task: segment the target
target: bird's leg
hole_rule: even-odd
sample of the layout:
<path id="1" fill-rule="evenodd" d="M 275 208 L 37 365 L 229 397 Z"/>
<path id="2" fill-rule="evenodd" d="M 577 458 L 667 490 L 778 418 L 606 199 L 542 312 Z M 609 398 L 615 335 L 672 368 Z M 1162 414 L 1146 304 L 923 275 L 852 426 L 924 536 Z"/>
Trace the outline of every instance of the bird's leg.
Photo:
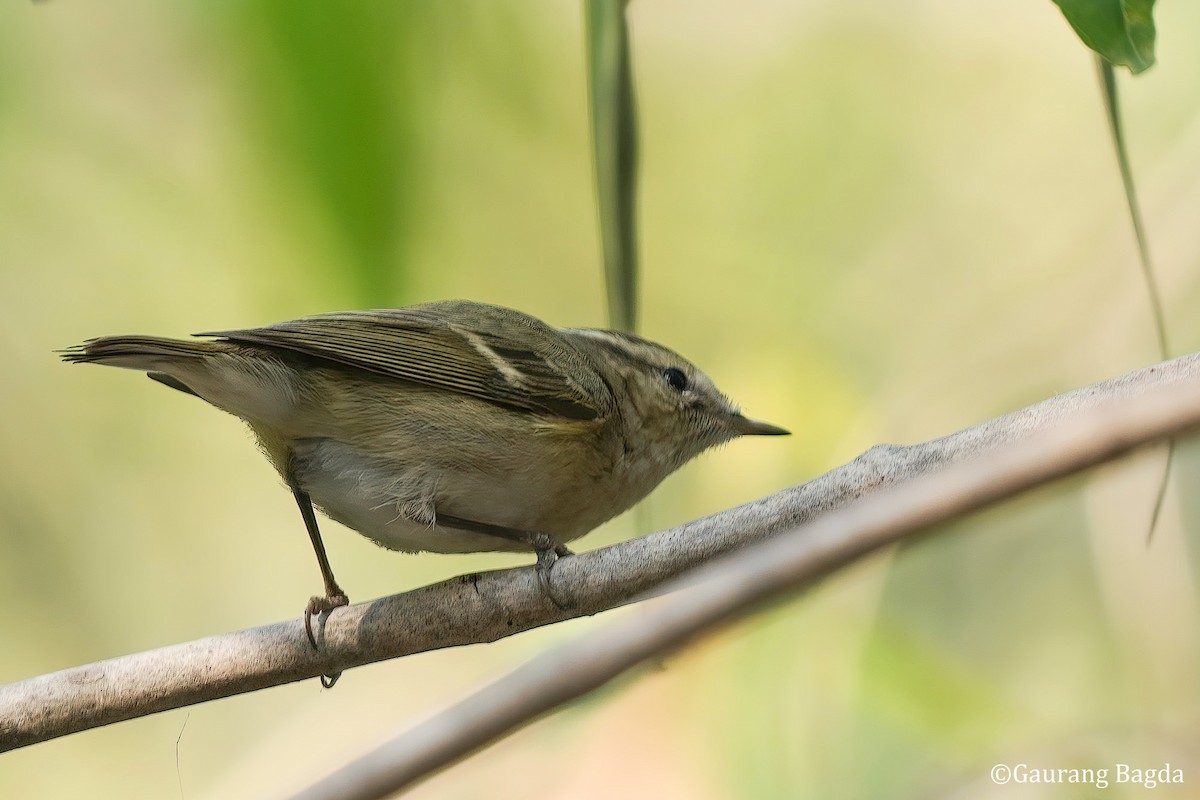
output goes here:
<path id="1" fill-rule="evenodd" d="M 539 582 L 544 594 L 560 609 L 568 609 L 572 604 L 553 590 L 550 580 L 550 570 L 559 558 L 572 555 L 571 551 L 564 545 L 548 534 L 528 531 L 446 515 L 438 513 L 436 517 L 436 525 L 443 527 L 448 527 L 497 537 L 527 545 L 534 550 L 537 557 L 536 570 Z"/>
<path id="2" fill-rule="evenodd" d="M 337 583 L 333 575 L 318 527 L 310 496 L 304 491 L 293 484 L 292 489 L 314 549 L 323 578 L 325 589 L 325 596 L 315 596 L 311 598 L 305 611 L 305 630 L 311 644 L 316 649 L 316 640 L 312 630 L 311 620 L 313 616 L 348 604 L 348 597 Z"/>

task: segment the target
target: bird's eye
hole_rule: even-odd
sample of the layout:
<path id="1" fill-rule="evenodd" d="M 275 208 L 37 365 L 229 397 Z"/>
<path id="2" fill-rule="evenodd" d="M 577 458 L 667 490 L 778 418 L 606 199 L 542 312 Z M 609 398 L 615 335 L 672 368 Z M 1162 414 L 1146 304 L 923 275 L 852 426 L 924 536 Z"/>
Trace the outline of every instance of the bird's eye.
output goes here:
<path id="1" fill-rule="evenodd" d="M 672 388 L 677 391 L 682 392 L 688 389 L 689 383 L 687 376 L 682 370 L 674 367 L 668 367 L 663 372 L 663 377 Z"/>

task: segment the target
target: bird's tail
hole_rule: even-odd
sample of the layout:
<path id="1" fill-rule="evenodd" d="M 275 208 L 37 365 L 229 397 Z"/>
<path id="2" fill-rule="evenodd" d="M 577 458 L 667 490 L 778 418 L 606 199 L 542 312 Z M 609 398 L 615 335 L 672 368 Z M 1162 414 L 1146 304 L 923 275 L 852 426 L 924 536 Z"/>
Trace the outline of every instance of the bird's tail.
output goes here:
<path id="1" fill-rule="evenodd" d="M 226 347 L 222 342 L 186 341 L 159 337 L 131 335 L 127 336 L 109 336 L 89 340 L 79 345 L 58 351 L 63 360 L 72 363 L 95 363 L 139 370 L 156 371 L 182 360 L 191 360 L 213 355 Z"/>
<path id="2" fill-rule="evenodd" d="M 183 392 L 197 396 L 203 396 L 193 386 L 197 377 L 208 374 L 206 358 L 227 351 L 231 346 L 224 342 L 186 341 L 159 337 L 130 335 L 103 337 L 89 340 L 79 345 L 58 351 L 61 358 L 70 363 L 94 363 L 144 371 L 153 380 Z"/>

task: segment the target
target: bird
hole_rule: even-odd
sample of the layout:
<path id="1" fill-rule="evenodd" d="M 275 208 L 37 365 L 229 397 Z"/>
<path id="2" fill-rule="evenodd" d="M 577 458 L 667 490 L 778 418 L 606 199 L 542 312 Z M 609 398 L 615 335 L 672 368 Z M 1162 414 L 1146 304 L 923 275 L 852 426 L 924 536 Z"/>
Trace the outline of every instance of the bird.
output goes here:
<path id="1" fill-rule="evenodd" d="M 312 596 L 305 610 L 305 632 L 315 648 L 311 617 L 349 603 L 330 566 L 313 507 L 391 551 L 444 553 L 534 551 L 540 582 L 553 600 L 548 574 L 556 559 L 572 554 L 566 545 L 643 499 L 668 475 L 705 450 L 743 435 L 787 435 L 786 429 L 745 417 L 705 374 L 673 350 L 631 333 L 605 329 L 555 327 L 520 311 L 468 300 L 449 300 L 400 308 L 320 314 L 259 327 L 199 333 L 191 340 L 139 335 L 104 336 L 58 352 L 65 361 L 143 370 L 153 380 L 200 399 L 245 421 L 298 504 L 322 574 L 325 595 Z"/>

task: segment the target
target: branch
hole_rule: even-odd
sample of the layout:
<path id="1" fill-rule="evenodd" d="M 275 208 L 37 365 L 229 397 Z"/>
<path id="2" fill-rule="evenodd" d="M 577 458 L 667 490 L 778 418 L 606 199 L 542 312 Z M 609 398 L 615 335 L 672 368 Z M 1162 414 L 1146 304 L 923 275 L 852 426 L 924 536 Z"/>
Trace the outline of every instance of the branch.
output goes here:
<path id="1" fill-rule="evenodd" d="M 870 495 L 816 521 L 716 560 L 662 588 L 677 592 L 635 616 L 627 617 L 537 656 L 513 672 L 294 796 L 292 800 L 377 800 L 418 781 L 605 684 L 644 661 L 659 658 L 705 632 L 726 625 L 758 607 L 794 594 L 817 580 L 889 544 L 1059 478 L 1112 459 L 1142 445 L 1200 426 L 1200 379 L 1158 388 L 1085 410 L 1076 417 L 975 458 Z"/>
<path id="2" fill-rule="evenodd" d="M 320 651 L 310 649 L 298 619 L 77 667 L 0 687 L 0 752 L 111 723 L 427 650 L 496 640 L 535 627 L 612 608 L 628 602 L 708 559 L 805 523 L 880 489 L 1023 439 L 1030 439 L 1104 402 L 1194 381 L 1200 373 L 1200 354 L 1194 354 L 1074 391 L 934 441 L 908 447 L 878 445 L 850 463 L 811 481 L 760 500 L 656 534 L 560 560 L 552 573 L 557 591 L 575 599 L 571 610 L 559 610 L 544 597 L 531 567 L 467 575 L 413 591 L 339 609 L 322 621 Z"/>

